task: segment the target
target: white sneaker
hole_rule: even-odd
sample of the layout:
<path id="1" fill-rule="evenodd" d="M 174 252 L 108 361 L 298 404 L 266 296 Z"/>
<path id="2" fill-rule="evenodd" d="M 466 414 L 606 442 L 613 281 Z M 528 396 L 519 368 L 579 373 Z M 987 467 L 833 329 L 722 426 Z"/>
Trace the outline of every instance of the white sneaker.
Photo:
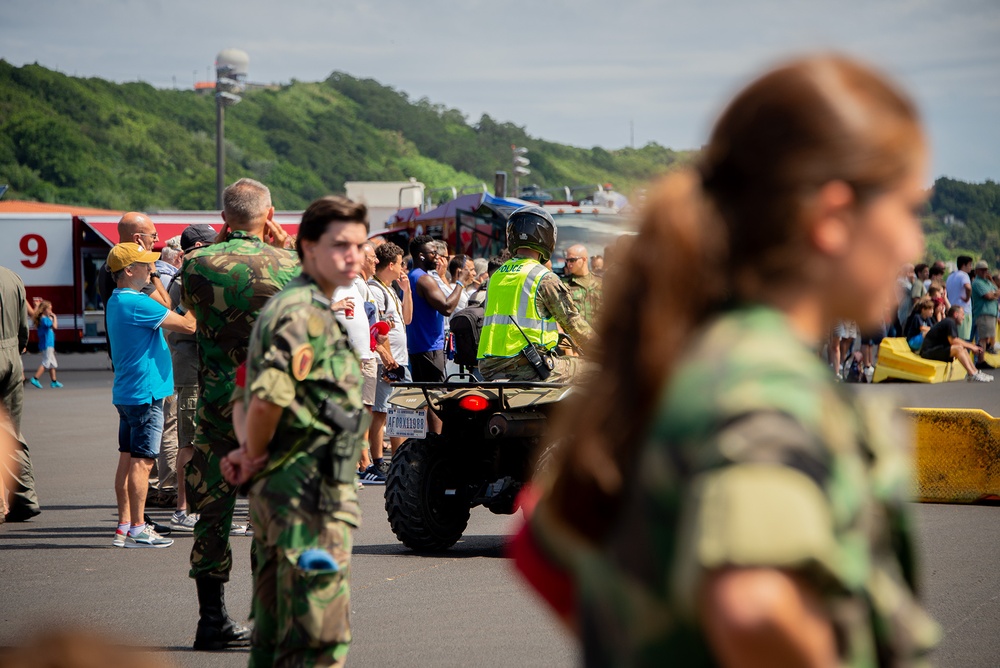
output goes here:
<path id="1" fill-rule="evenodd" d="M 864 370 L 864 375 L 868 383 L 871 383 L 875 370 L 874 366 L 867 366 Z"/>
<path id="2" fill-rule="evenodd" d="M 172 531 L 183 532 L 193 532 L 196 523 L 198 519 L 198 514 L 189 514 L 183 511 L 175 511 L 171 517 L 170 526 Z"/>
<path id="3" fill-rule="evenodd" d="M 973 382 L 979 382 L 988 383 L 994 381 L 994 377 L 981 371 L 977 371 L 975 374 L 968 376 L 968 381 Z"/>

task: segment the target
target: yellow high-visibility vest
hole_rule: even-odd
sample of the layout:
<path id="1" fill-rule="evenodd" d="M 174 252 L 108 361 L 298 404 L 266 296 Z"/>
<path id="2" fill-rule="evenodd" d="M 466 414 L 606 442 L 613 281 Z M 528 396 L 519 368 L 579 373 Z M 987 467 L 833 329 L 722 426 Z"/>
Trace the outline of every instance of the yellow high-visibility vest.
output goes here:
<path id="1" fill-rule="evenodd" d="M 544 318 L 538 313 L 536 297 L 541 278 L 550 271 L 536 260 L 525 258 L 515 258 L 508 261 L 494 273 L 489 282 L 483 323 L 478 351 L 478 358 L 495 357 L 514 358 L 530 342 L 550 350 L 558 344 L 558 329 L 556 321 L 552 317 Z"/>

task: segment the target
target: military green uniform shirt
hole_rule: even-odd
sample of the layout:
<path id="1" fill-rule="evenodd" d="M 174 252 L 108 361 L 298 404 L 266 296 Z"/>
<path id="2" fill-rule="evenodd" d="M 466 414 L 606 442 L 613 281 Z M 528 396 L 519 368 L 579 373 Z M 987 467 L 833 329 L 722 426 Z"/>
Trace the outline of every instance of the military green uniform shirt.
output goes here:
<path id="1" fill-rule="evenodd" d="M 249 343 L 245 402 L 255 397 L 284 408 L 274 436 L 268 447 L 269 462 L 250 490 L 251 519 L 255 528 L 254 547 L 256 557 L 253 617 L 256 625 L 250 666 L 269 666 L 276 662 L 292 665 L 341 665 L 351 641 L 349 622 L 349 587 L 351 528 L 359 525 L 360 515 L 356 494 L 355 465 L 362 447 L 367 420 L 361 397 L 361 364 L 330 308 L 330 302 L 307 275 L 300 276 L 286 286 L 262 311 Z M 298 566 L 298 558 L 308 549 L 323 549 L 335 559 L 338 569 L 304 570 Z M 324 405 L 333 401 L 345 416 L 362 416 L 352 431 L 324 422 Z"/>
<path id="2" fill-rule="evenodd" d="M 584 276 L 566 275 L 561 279 L 568 288 L 577 309 L 591 327 L 595 326 L 603 295 L 603 282 L 601 278 L 593 274 L 588 274 Z"/>
<path id="3" fill-rule="evenodd" d="M 782 314 L 765 308 L 750 308 L 725 314 L 710 324 L 684 356 L 661 402 L 635 466 L 619 522 L 599 550 L 550 538 L 561 530 L 542 504 L 531 525 L 541 545 L 572 571 L 578 584 L 581 625 L 588 665 L 650 666 L 655 665 L 711 666 L 716 664 L 696 616 L 697 591 L 707 571 L 730 567 L 772 567 L 796 571 L 818 592 L 837 633 L 842 666 L 919 665 L 937 641 L 940 631 L 917 602 L 915 552 L 909 508 L 911 478 L 904 437 L 889 428 L 893 409 L 867 396 L 863 405 L 836 384 L 809 346 L 795 338 Z"/>

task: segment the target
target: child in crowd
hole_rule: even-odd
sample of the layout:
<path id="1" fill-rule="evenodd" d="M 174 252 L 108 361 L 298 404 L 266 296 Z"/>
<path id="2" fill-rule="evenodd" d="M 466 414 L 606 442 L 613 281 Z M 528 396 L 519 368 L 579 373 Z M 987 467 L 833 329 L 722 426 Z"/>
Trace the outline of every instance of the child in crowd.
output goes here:
<path id="1" fill-rule="evenodd" d="M 935 323 L 940 321 L 945 317 L 945 313 L 949 305 L 943 291 L 940 287 L 932 285 L 928 291 L 928 296 L 934 305 L 932 318 Z"/>
<path id="2" fill-rule="evenodd" d="M 56 316 L 53 311 L 52 303 L 43 299 L 37 306 L 33 317 L 38 337 L 38 345 L 42 358 L 41 363 L 31 380 L 31 384 L 38 388 L 43 388 L 39 379 L 47 369 L 49 373 L 51 388 L 60 388 L 64 385 L 58 381 L 56 375 L 57 364 L 54 348 L 54 331 L 58 325 Z"/>

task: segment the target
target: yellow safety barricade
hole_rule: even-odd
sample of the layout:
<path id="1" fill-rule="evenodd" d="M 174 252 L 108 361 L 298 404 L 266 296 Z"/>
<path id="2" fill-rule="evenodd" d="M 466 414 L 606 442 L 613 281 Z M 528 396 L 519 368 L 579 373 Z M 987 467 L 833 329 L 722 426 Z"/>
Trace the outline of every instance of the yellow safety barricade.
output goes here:
<path id="1" fill-rule="evenodd" d="M 979 501 L 1000 499 L 1000 420 L 979 409 L 950 409 L 908 408 L 903 411 L 913 419 L 915 451 L 916 492 L 917 500 L 925 502 L 970 503 Z"/>
<path id="2" fill-rule="evenodd" d="M 893 379 L 927 383 L 937 383 L 966 379 L 967 373 L 959 362 L 948 363 L 925 359 L 911 351 L 905 339 L 901 337 L 886 337 L 880 343 L 877 363 L 872 380 L 877 383 L 887 379 Z"/>

